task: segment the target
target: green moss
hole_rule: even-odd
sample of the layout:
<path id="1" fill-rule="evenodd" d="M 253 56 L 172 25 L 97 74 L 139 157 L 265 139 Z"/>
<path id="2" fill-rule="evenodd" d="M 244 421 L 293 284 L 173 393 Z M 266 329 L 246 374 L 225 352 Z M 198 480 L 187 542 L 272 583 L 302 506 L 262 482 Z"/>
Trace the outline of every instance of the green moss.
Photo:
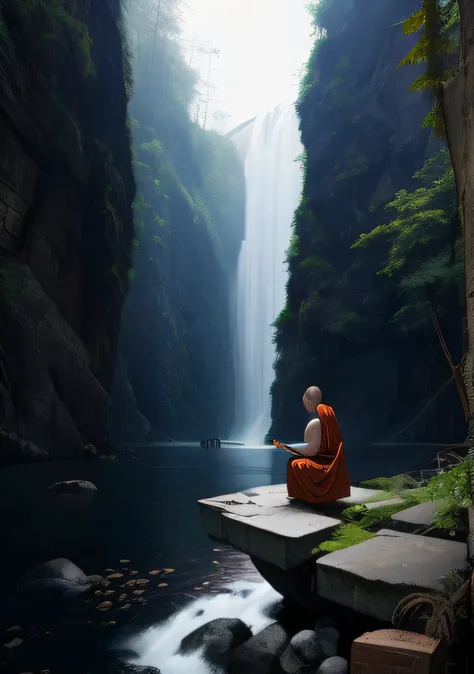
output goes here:
<path id="1" fill-rule="evenodd" d="M 316 548 L 312 550 L 312 554 L 315 555 L 322 553 L 329 553 L 344 549 L 361 543 L 374 537 L 376 534 L 366 531 L 353 523 L 348 523 L 340 526 L 336 529 L 331 540 L 323 542 Z"/>

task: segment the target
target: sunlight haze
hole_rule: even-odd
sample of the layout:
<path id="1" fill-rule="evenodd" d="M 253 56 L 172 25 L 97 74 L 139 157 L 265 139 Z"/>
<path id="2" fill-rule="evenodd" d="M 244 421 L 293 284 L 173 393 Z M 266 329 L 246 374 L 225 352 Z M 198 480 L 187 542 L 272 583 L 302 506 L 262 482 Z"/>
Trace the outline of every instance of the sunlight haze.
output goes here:
<path id="1" fill-rule="evenodd" d="M 193 39 L 192 66 L 200 72 L 201 81 L 198 88 L 202 99 L 206 97 L 206 85 L 209 59 L 208 55 L 197 49 L 220 49 L 219 57 L 212 55 L 211 86 L 209 109 L 207 126 L 212 126 L 221 130 L 228 130 L 255 116 L 271 109 L 282 101 L 295 98 L 297 94 L 299 77 L 298 73 L 308 58 L 312 43 L 312 31 L 311 18 L 306 9 L 307 0 L 209 0 L 189 0 L 188 7 L 183 10 L 183 49 L 189 61 Z M 201 102 L 198 118 L 202 124 L 203 106 Z M 215 115 L 220 112 L 224 113 L 219 120 Z"/>

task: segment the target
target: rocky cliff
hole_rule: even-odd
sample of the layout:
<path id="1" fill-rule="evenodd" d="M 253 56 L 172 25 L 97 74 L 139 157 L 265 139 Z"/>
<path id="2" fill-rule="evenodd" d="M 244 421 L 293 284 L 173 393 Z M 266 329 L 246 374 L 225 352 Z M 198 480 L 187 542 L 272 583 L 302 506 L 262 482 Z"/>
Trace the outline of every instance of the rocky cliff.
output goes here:
<path id="1" fill-rule="evenodd" d="M 431 104 L 428 96 L 409 89 L 424 70 L 418 65 L 398 67 L 416 43 L 417 36 L 404 34 L 404 20 L 419 8 L 417 0 L 380 0 L 375 6 L 362 0 L 322 0 L 313 10 L 318 34 L 302 85 L 298 106 L 304 154 L 305 179 L 303 197 L 295 216 L 293 239 L 288 253 L 289 273 L 287 304 L 277 321 L 277 350 L 276 377 L 272 391 L 272 437 L 293 439 L 306 421 L 300 395 L 309 384 L 321 385 L 326 402 L 335 406 L 346 436 L 361 441 L 458 441 L 464 434 L 463 410 L 442 344 L 443 339 L 456 363 L 462 354 L 463 269 L 452 167 L 446 165 L 446 151 L 427 126 Z"/>
<path id="2" fill-rule="evenodd" d="M 0 6 L 0 429 L 0 460 L 14 459 L 31 449 L 26 440 L 53 456 L 79 455 L 87 442 L 99 445 L 105 441 L 109 414 L 109 396 L 120 316 L 131 265 L 129 250 L 134 235 L 131 205 L 135 195 L 127 117 L 127 92 L 131 84 L 122 31 L 119 0 L 31 0 L 27 2 L 5 0 Z"/>

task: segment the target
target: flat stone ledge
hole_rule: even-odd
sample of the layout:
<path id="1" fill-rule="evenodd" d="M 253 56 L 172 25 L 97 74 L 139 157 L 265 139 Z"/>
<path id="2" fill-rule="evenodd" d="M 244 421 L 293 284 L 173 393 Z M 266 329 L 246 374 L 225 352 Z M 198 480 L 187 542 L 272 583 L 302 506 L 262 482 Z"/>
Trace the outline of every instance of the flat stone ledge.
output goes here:
<path id="1" fill-rule="evenodd" d="M 286 484 L 262 487 L 199 501 L 204 528 L 209 537 L 226 543 L 253 557 L 273 564 L 283 570 L 289 570 L 297 566 L 310 557 L 312 550 L 324 541 L 330 539 L 334 530 L 341 522 L 335 515 L 350 506 L 372 500 L 378 491 L 353 487 L 351 496 L 328 506 L 318 507 L 288 499 Z"/>
<path id="2" fill-rule="evenodd" d="M 316 577 L 317 594 L 323 598 L 384 622 L 390 622 L 394 610 L 401 599 L 414 592 L 425 591 L 442 591 L 443 587 L 440 578 L 453 569 L 467 568 L 467 544 L 382 529 L 375 537 L 357 545 L 324 556 L 318 559 Z"/>
<path id="3" fill-rule="evenodd" d="M 443 503 L 443 501 L 432 501 L 430 502 L 422 503 L 404 510 L 398 512 L 391 516 L 391 519 L 396 527 L 401 531 L 408 533 L 413 533 L 418 530 L 428 527 L 434 516 L 437 510 Z"/>

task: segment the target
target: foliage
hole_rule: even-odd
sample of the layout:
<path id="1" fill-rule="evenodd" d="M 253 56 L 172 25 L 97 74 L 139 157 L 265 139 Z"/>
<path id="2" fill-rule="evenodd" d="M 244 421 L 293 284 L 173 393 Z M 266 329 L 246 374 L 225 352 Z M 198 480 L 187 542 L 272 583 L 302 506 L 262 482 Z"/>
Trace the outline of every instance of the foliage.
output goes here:
<path id="1" fill-rule="evenodd" d="M 453 532 L 462 526 L 462 516 L 473 503 L 469 485 L 469 473 L 472 462 L 468 459 L 458 465 L 432 478 L 424 487 L 408 475 L 399 475 L 392 478 L 379 478 L 364 482 L 364 486 L 372 488 L 380 488 L 385 490 L 385 497 L 402 497 L 402 502 L 372 507 L 365 505 L 356 505 L 344 510 L 341 516 L 344 523 L 333 534 L 332 540 L 323 544 L 312 553 L 331 552 L 365 541 L 364 535 L 391 518 L 395 514 L 407 508 L 426 502 L 440 502 L 425 532 L 435 529 Z M 446 580 L 447 584 L 453 584 L 455 578 L 452 573 Z M 375 495 L 371 501 L 378 501 L 380 497 Z"/>
<path id="2" fill-rule="evenodd" d="M 403 28 L 406 35 L 418 34 L 418 40 L 409 52 L 404 56 L 399 65 L 413 65 L 426 64 L 426 70 L 415 79 L 410 88 L 411 91 L 433 91 L 435 95 L 434 107 L 425 119 L 423 126 L 434 128 L 440 136 L 445 137 L 445 127 L 442 109 L 443 85 L 453 76 L 455 60 L 451 56 L 459 51 L 459 26 L 460 18 L 458 0 L 422 0 L 420 8 L 403 22 Z"/>
<path id="3" fill-rule="evenodd" d="M 373 538 L 375 534 L 364 530 L 358 526 L 351 523 L 347 523 L 338 527 L 334 533 L 332 540 L 326 541 L 320 544 L 317 548 L 313 549 L 312 554 L 315 555 L 322 552 L 327 553 L 333 552 L 347 548 Z"/>

